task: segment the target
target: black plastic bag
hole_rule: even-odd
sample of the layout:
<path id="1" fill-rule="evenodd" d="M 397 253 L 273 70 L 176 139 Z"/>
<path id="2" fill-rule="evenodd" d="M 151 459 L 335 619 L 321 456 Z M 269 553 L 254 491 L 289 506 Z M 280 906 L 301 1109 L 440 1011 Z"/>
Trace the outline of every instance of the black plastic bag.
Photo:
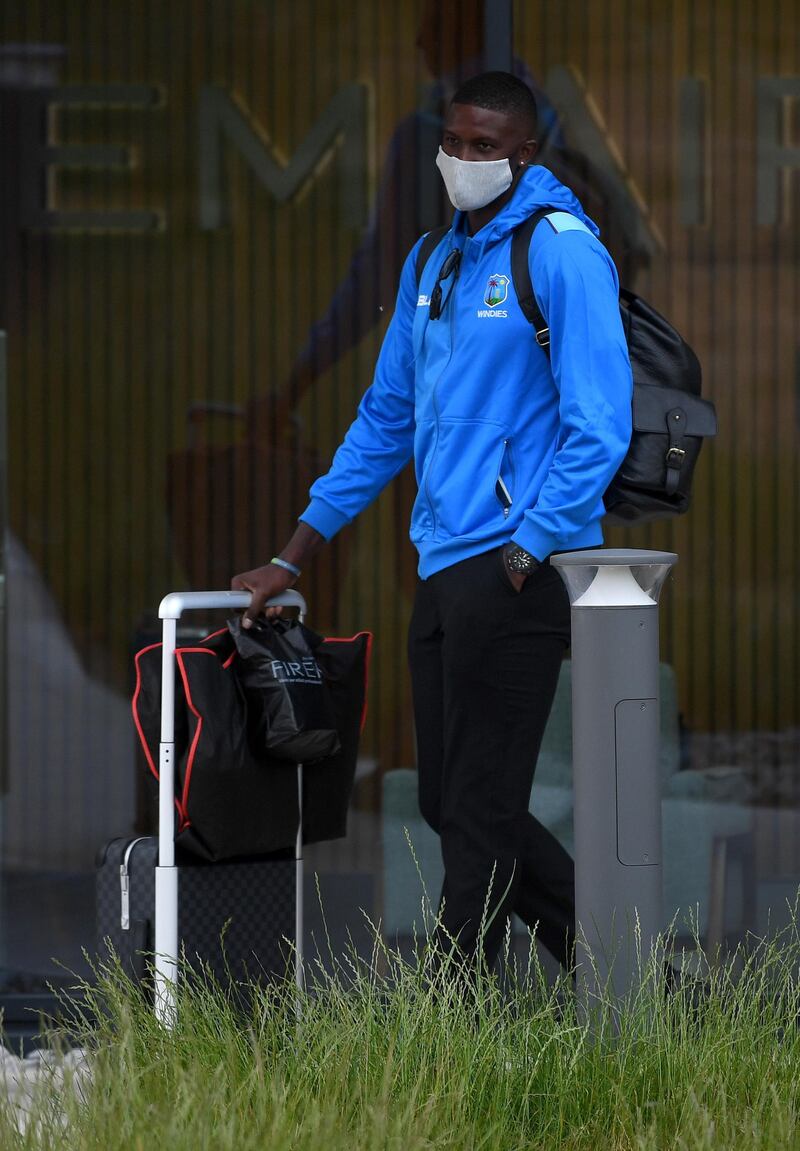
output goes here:
<path id="1" fill-rule="evenodd" d="M 335 754 L 341 748 L 333 705 L 328 685 L 315 655 L 323 639 L 296 621 L 256 621 L 249 630 L 242 627 L 240 617 L 227 622 L 238 656 L 236 672 L 247 702 L 248 734 L 253 751 L 306 764 Z"/>

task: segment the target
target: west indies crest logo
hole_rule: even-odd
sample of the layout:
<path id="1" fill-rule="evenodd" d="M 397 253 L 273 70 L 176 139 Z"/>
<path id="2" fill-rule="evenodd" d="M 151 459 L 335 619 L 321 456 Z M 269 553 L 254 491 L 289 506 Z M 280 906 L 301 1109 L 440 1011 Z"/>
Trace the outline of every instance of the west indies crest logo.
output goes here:
<path id="1" fill-rule="evenodd" d="M 508 292 L 509 277 L 501 274 L 495 274 L 489 277 L 484 297 L 485 304 L 490 308 L 494 308 L 506 301 Z"/>

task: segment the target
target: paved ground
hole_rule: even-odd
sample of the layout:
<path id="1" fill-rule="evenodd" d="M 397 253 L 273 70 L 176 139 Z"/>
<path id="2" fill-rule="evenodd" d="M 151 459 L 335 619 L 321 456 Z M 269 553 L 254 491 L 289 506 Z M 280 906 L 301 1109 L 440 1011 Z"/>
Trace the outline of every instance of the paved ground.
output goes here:
<path id="1" fill-rule="evenodd" d="M 88 1062 L 84 1050 L 77 1048 L 63 1054 L 50 1051 L 38 1051 L 26 1058 L 20 1058 L 4 1048 L 0 1048 L 0 1088 L 4 1090 L 19 1130 L 24 1133 L 29 1121 L 32 1107 L 38 1091 L 45 1087 L 53 1086 L 57 1094 L 67 1090 L 79 1095 L 89 1076 Z"/>

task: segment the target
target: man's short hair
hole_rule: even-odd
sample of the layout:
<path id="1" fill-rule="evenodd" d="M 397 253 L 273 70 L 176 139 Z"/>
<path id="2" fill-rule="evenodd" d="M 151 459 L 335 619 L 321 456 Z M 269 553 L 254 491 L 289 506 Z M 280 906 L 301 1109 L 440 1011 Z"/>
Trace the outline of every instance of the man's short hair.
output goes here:
<path id="1" fill-rule="evenodd" d="M 528 123 L 530 132 L 535 136 L 537 125 L 537 105 L 531 89 L 521 80 L 510 73 L 502 71 L 493 71 L 480 74 L 464 82 L 458 89 L 453 97 L 452 103 L 469 105 L 518 117 Z"/>

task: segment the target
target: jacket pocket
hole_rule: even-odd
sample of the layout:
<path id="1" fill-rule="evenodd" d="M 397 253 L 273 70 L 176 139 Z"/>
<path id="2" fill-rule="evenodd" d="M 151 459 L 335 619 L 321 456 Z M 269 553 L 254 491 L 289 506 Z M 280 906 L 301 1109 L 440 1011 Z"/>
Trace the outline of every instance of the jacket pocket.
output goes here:
<path id="1" fill-rule="evenodd" d="M 441 421 L 436 456 L 425 482 L 434 516 L 437 533 L 456 538 L 479 539 L 498 530 L 503 522 L 503 512 L 495 490 L 506 450 L 506 443 L 501 430 L 479 421 Z"/>

